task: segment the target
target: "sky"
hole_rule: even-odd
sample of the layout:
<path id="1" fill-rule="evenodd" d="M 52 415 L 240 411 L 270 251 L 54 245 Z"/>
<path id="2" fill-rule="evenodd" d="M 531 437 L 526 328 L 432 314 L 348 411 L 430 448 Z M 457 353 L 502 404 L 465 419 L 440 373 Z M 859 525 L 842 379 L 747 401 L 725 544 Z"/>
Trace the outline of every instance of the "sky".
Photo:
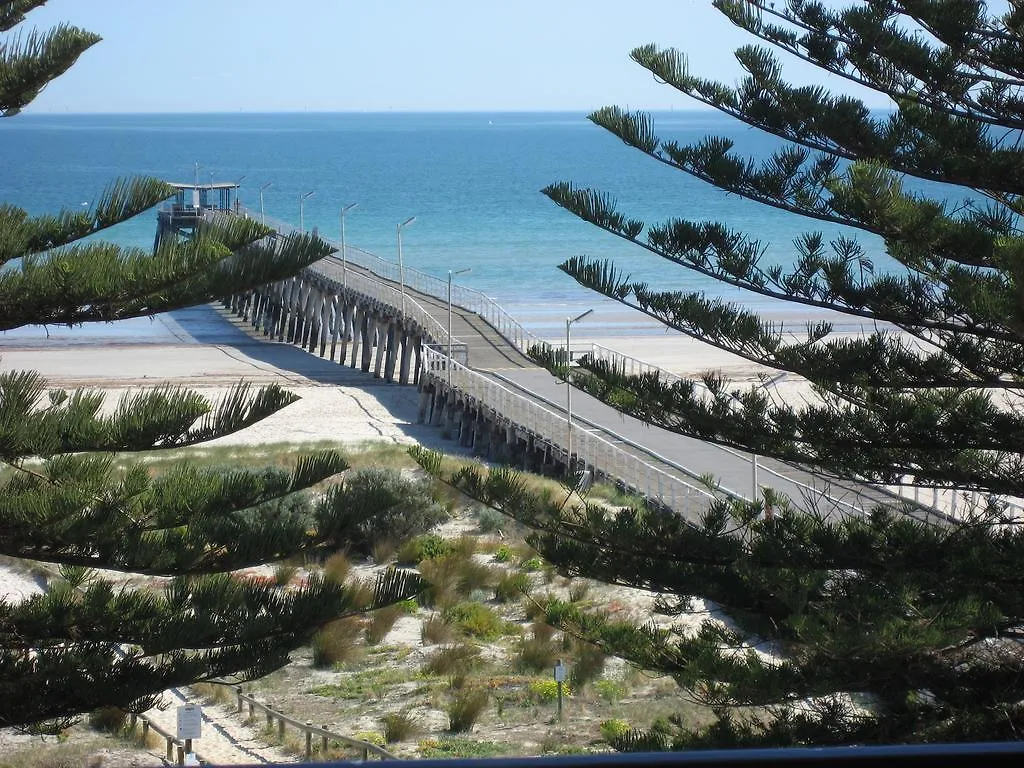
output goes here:
<path id="1" fill-rule="evenodd" d="M 733 84 L 742 74 L 731 54 L 740 45 L 756 42 L 711 7 L 710 0 L 385 0 L 174 0 L 51 0 L 21 25 L 45 28 L 66 21 L 101 34 L 105 40 L 85 53 L 67 74 L 50 84 L 26 112 L 83 113 L 205 112 L 471 111 L 588 110 L 608 104 L 651 110 L 700 108 L 699 104 L 661 83 L 629 58 L 630 49 L 649 42 L 686 51 L 694 72 Z M 848 93 L 852 87 L 841 79 L 825 80 L 817 69 L 784 55 L 786 76 L 794 83 L 822 82 Z M 886 105 L 876 96 L 869 106 Z"/>

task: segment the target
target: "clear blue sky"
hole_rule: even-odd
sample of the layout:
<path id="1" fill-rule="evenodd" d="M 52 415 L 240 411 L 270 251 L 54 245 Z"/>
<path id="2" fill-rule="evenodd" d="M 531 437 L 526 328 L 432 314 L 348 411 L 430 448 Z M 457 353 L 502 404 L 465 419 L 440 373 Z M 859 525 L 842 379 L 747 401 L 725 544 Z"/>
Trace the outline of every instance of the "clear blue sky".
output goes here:
<path id="1" fill-rule="evenodd" d="M 587 110 L 610 103 L 645 109 L 690 109 L 699 105 L 659 83 L 627 56 L 633 47 L 650 42 L 687 51 L 693 71 L 733 83 L 741 74 L 730 52 L 753 39 L 736 28 L 710 6 L 710 0 L 392 0 L 176 0 L 167 3 L 154 0 L 51 0 L 23 25 L 45 27 L 65 20 L 101 34 L 105 40 L 86 53 L 65 76 L 50 84 L 29 110 L 36 112 L 132 112 L 554 110 Z M 816 82 L 823 74 L 786 56 L 786 75 L 796 83 Z M 824 80 L 836 90 L 851 90 L 843 80 Z M 884 106 L 877 95 L 868 104 Z"/>

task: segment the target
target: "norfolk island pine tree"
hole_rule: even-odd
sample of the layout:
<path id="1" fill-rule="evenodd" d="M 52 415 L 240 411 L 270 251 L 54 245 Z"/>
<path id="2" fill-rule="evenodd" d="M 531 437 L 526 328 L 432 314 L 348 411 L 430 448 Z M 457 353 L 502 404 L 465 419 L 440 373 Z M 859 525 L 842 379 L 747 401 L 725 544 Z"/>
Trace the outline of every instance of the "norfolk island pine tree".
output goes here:
<path id="1" fill-rule="evenodd" d="M 621 749 L 1018 739 L 1024 725 L 1021 637 L 1024 540 L 999 496 L 1024 497 L 1024 430 L 1019 407 L 1024 354 L 1021 288 L 1024 242 L 1019 233 L 1024 156 L 1018 145 L 1024 123 L 1024 8 L 1016 2 L 999 18 L 971 0 L 866 2 L 851 5 L 720 0 L 713 4 L 734 23 L 768 43 L 827 71 L 893 97 L 892 113 L 873 114 L 857 98 L 831 95 L 823 86 L 791 88 L 771 48 L 748 46 L 735 52 L 747 75 L 734 87 L 692 75 L 684 53 L 647 44 L 631 57 L 669 86 L 786 142 L 766 161 L 738 156 L 727 139 L 712 136 L 690 146 L 658 139 L 652 117 L 609 106 L 589 118 L 635 149 L 734 194 L 807 217 L 813 226 L 845 225 L 880 236 L 901 270 L 878 274 L 857 239 L 809 232 L 796 238 L 791 269 L 762 264 L 763 244 L 725 223 L 677 219 L 651 226 L 618 210 L 610 194 L 561 182 L 543 190 L 557 205 L 666 261 L 761 296 L 843 313 L 886 329 L 853 340 L 832 338 L 829 322 L 810 323 L 800 339 L 741 307 L 700 294 L 661 290 L 632 280 L 615 264 L 574 256 L 559 267 L 582 285 L 658 319 L 668 327 L 749 360 L 808 379 L 820 400 L 812 405 L 790 405 L 708 373 L 701 382 L 670 383 L 653 376 L 631 376 L 602 361 L 585 358 L 567 372 L 556 354 L 536 350 L 538 360 L 606 403 L 663 428 L 857 481 L 930 485 L 987 500 L 958 524 L 927 526 L 896 504 L 853 517 L 820 498 L 814 509 L 799 509 L 770 490 L 751 502 L 718 498 L 696 525 L 651 506 L 612 512 L 599 504 L 553 504 L 526 491 L 510 470 L 467 470 L 446 479 L 535 529 L 531 542 L 566 573 L 657 591 L 665 615 L 717 607 L 730 621 L 707 620 L 696 634 L 639 626 L 553 600 L 547 619 L 642 668 L 674 676 L 683 694 L 712 709 L 716 720 L 704 729 L 673 717 L 618 740 Z M 947 185 L 946 199 L 931 199 L 904 189 L 906 176 Z M 423 465 L 437 469 L 432 455 L 420 452 Z"/>
<path id="2" fill-rule="evenodd" d="M 313 500 L 304 491 L 348 468 L 344 458 L 333 450 L 300 457 L 291 469 L 200 468 L 183 462 L 155 478 L 140 461 L 122 462 L 124 453 L 189 446 L 243 429 L 298 399 L 275 385 L 255 390 L 241 383 L 218 403 L 181 388 L 165 386 L 129 394 L 108 413 L 98 392 L 50 390 L 38 373 L 1 370 L 0 385 L 0 554 L 18 561 L 47 563 L 61 573 L 45 594 L 14 604 L 0 602 L 0 727 L 61 727 L 82 713 L 109 705 L 137 712 L 150 707 L 165 689 L 211 679 L 250 680 L 282 666 L 320 627 L 333 620 L 406 599 L 419 590 L 418 577 L 389 570 L 372 589 L 313 576 L 301 588 L 287 591 L 231 577 L 243 567 L 345 548 L 348 532 L 374 515 L 374 509 L 351 510 L 339 502 L 338 485 Z M 189 242 L 164 242 L 154 254 L 85 238 L 147 210 L 174 193 L 164 182 L 149 177 L 114 180 L 91 208 L 33 217 L 9 201 L 0 205 L 0 330 L 32 324 L 74 325 L 143 316 L 200 304 L 288 277 L 331 252 L 317 237 L 268 238 L 269 230 L 247 219 L 202 228 Z M 12 118 L 101 38 L 71 25 L 21 32 L 26 15 L 43 1 L 0 2 L 0 116 Z M 126 588 L 102 575 L 106 571 L 169 578 L 163 590 Z"/>

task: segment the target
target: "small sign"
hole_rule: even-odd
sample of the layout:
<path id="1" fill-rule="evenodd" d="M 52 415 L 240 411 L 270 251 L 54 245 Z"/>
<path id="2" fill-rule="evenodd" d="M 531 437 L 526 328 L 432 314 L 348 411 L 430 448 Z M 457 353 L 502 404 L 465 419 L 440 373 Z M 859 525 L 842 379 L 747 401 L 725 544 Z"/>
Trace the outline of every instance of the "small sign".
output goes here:
<path id="1" fill-rule="evenodd" d="M 554 680 L 557 682 L 563 682 L 566 680 L 566 676 L 567 668 L 560 661 L 554 668 Z"/>
<path id="2" fill-rule="evenodd" d="M 189 739 L 199 739 L 201 736 L 202 708 L 196 704 L 186 704 L 177 708 L 177 738 L 183 741 Z"/>

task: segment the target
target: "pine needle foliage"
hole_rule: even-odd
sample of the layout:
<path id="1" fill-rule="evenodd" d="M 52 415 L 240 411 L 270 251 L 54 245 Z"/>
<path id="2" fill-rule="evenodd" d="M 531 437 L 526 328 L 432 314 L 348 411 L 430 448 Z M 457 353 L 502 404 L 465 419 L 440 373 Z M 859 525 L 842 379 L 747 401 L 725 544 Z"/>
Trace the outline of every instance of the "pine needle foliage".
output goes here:
<path id="1" fill-rule="evenodd" d="M 137 712 L 151 707 L 165 689 L 217 678 L 240 681 L 261 676 L 281 666 L 322 627 L 414 596 L 422 588 L 418 576 L 390 569 L 373 584 L 312 574 L 294 589 L 239 574 L 243 568 L 348 549 L 352 535 L 372 523 L 376 510 L 366 503 L 354 512 L 338 501 L 345 493 L 337 488 L 314 499 L 307 489 L 342 473 L 349 465 L 336 451 L 297 457 L 291 470 L 176 465 L 159 474 L 124 453 L 189 446 L 239 431 L 293 403 L 296 397 L 274 385 L 256 390 L 242 382 L 218 402 L 181 388 L 166 386 L 130 393 L 109 405 L 101 392 L 53 390 L 38 372 L 0 370 L 0 554 L 29 566 L 52 573 L 46 592 L 18 603 L 0 600 L 0 727 L 61 728 L 78 715 L 111 707 Z M 207 302 L 292 275 L 330 252 L 326 244 L 312 236 L 279 238 L 253 220 L 233 219 L 203 226 L 187 243 L 165 242 L 154 254 L 86 238 L 151 208 L 174 192 L 162 180 L 128 177 L 111 183 L 88 209 L 33 216 L 9 201 L 0 204 L 0 330 L 43 324 L 73 325 L 141 316 Z M 14 116 L 100 37 L 64 24 L 45 31 L 19 31 L 26 16 L 43 1 L 0 2 L 0 116 Z"/>
<path id="2" fill-rule="evenodd" d="M 927 526 L 896 504 L 853 517 L 824 499 L 791 503 L 769 491 L 754 501 L 718 498 L 695 523 L 659 509 L 548 501 L 529 492 L 513 471 L 466 468 L 446 481 L 535 529 L 529 543 L 565 573 L 656 591 L 666 621 L 644 626 L 570 603 L 548 603 L 546 621 L 639 667 L 675 677 L 682 694 L 712 708 L 718 718 L 709 728 L 697 728 L 682 717 L 666 718 L 615 740 L 621 750 L 1019 739 L 1024 731 L 1020 583 L 1024 554 L 1022 523 L 1009 517 L 1004 497 L 1024 497 L 1024 423 L 1019 405 L 1024 371 L 1024 241 L 1020 220 L 1024 187 L 1024 4 L 952 0 L 867 0 L 837 4 L 794 0 L 714 0 L 719 12 L 763 43 L 735 51 L 745 75 L 733 85 L 700 76 L 682 51 L 645 44 L 631 58 L 668 86 L 782 141 L 768 157 L 746 158 L 726 137 L 710 136 L 690 144 L 660 138 L 653 116 L 612 106 L 596 110 L 589 119 L 635 150 L 728 192 L 805 217 L 809 231 L 794 234 L 791 265 L 768 264 L 763 240 L 724 221 L 702 221 L 687 210 L 664 222 L 641 222 L 618 208 L 612 192 L 558 181 L 543 190 L 559 207 L 639 247 L 635 257 L 663 259 L 665 278 L 654 285 L 631 279 L 629 266 L 574 256 L 560 266 L 580 284 L 658 320 L 670 328 L 756 363 L 805 378 L 820 396 L 809 403 L 787 404 L 708 372 L 700 382 L 630 374 L 613 365 L 584 357 L 572 382 L 620 410 L 684 435 L 788 461 L 856 482 L 911 483 L 980 498 L 961 521 Z M 853 339 L 836 337 L 827 318 L 798 329 L 765 320 L 739 304 L 672 287 L 681 267 L 758 296 L 860 319 L 874 331 Z M 872 111 L 856 97 L 787 84 L 778 51 L 892 98 L 892 110 Z M 862 241 L 865 233 L 878 238 L 895 267 L 879 267 Z M 536 350 L 536 358 L 553 372 L 564 372 L 560 350 Z M 699 620 L 697 629 L 675 629 L 671 618 L 686 613 Z M 830 234 L 840 224 L 859 234 Z"/>

